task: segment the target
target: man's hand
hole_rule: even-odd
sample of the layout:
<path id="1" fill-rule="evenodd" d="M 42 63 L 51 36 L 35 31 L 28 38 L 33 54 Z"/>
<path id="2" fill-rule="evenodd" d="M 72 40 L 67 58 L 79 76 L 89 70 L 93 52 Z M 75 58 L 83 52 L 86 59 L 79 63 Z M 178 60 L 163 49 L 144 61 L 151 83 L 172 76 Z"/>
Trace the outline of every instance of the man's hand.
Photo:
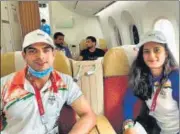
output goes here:
<path id="1" fill-rule="evenodd" d="M 78 58 L 78 61 L 82 61 L 83 59 L 82 55 L 81 57 L 80 55 Z"/>
<path id="2" fill-rule="evenodd" d="M 73 127 L 71 131 L 70 130 L 69 134 L 88 134 L 89 131 L 95 126 L 96 122 L 96 116 L 92 110 L 90 106 L 84 96 L 83 95 L 80 97 L 71 104 L 72 107 L 75 111 L 80 117 L 80 118 Z"/>

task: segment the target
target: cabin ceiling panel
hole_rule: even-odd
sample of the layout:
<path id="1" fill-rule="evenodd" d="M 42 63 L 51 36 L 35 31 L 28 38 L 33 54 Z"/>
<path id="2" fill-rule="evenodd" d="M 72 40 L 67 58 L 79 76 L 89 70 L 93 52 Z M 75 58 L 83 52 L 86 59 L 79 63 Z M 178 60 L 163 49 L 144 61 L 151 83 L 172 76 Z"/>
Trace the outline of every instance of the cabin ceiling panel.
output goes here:
<path id="1" fill-rule="evenodd" d="M 89 15 L 93 15 L 97 12 L 103 8 L 104 8 L 108 5 L 114 1 L 60 1 L 61 4 L 65 7 L 71 10 L 80 14 Z"/>
<path id="2" fill-rule="evenodd" d="M 60 1 L 60 3 L 64 6 L 69 9 L 74 10 L 74 9 L 76 5 L 77 1 Z"/>

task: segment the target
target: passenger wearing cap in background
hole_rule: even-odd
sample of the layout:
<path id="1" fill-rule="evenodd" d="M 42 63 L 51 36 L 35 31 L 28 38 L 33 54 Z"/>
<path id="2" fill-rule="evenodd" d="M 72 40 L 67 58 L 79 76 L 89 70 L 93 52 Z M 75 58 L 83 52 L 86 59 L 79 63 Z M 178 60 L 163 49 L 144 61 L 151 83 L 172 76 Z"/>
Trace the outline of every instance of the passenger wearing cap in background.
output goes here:
<path id="1" fill-rule="evenodd" d="M 124 101 L 124 120 L 123 126 L 124 134 L 177 134 L 179 131 L 179 71 L 179 67 L 176 62 L 168 46 L 165 36 L 159 31 L 150 31 L 143 35 L 140 42 L 138 45 L 139 50 L 136 58 L 131 67 L 129 77 L 129 87 L 126 93 Z M 139 116 L 135 120 L 133 117 L 134 105 L 139 99 L 143 102 L 142 109 Z"/>
<path id="2" fill-rule="evenodd" d="M 57 121 L 61 110 L 62 106 L 66 103 L 72 107 L 80 117 L 80 118 L 73 127 L 69 134 L 84 134 L 89 132 L 94 126 L 96 122 L 95 115 L 83 95 L 80 89 L 70 76 L 64 74 L 53 69 L 53 63 L 55 56 L 55 47 L 53 41 L 48 34 L 38 29 L 27 34 L 24 39 L 22 55 L 27 64 L 27 66 L 23 70 L 11 74 L 6 76 L 1 79 L 1 112 L 2 110 L 1 119 L 1 133 L 4 134 L 53 134 L 58 133 L 56 121 Z"/>
<path id="3" fill-rule="evenodd" d="M 60 32 L 56 32 L 54 35 L 54 43 L 56 47 L 56 49 L 61 51 L 65 53 L 64 54 L 69 58 L 72 58 L 71 52 L 70 52 L 69 48 L 64 45 L 64 34 Z"/>

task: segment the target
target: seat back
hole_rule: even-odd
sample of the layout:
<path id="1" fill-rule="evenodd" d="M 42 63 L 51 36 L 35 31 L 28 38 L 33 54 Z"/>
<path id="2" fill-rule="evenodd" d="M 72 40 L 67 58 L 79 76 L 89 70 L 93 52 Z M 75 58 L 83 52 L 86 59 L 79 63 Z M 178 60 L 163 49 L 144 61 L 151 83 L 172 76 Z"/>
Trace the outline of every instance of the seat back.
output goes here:
<path id="1" fill-rule="evenodd" d="M 108 49 L 107 50 L 107 45 L 106 40 L 100 38 L 100 39 L 97 40 L 97 45 L 98 43 L 97 47 L 105 51 L 106 53 Z M 87 48 L 86 44 L 86 40 L 84 38 L 80 43 L 80 47 L 79 45 L 80 51 L 81 51 Z"/>
<path id="2" fill-rule="evenodd" d="M 67 41 L 66 43 L 64 40 L 64 46 L 68 47 Z"/>
<path id="3" fill-rule="evenodd" d="M 84 39 L 82 39 L 79 45 L 79 47 L 80 51 L 81 51 L 87 48 L 86 44 L 86 40 Z"/>
<path id="4" fill-rule="evenodd" d="M 24 68 L 26 64 L 21 54 L 21 51 L 17 51 L 15 52 L 9 52 L 2 54 L 1 55 L 1 77 L 2 77 L 11 73 L 14 72 L 18 71 Z M 66 58 L 62 52 L 57 51 L 55 58 L 54 64 L 54 68 L 58 71 L 69 75 L 72 75 L 72 71 L 70 62 L 69 62 L 68 58 Z"/>
<path id="5" fill-rule="evenodd" d="M 24 68 L 26 64 L 23 59 L 20 51 L 15 51 L 17 52 L 9 52 L 1 55 L 1 77 L 2 77 L 16 71 L 18 71 Z M 60 133 L 65 134 L 69 132 L 76 121 L 75 117 L 75 113 L 72 109 L 71 107 L 64 105 L 61 111 L 61 115 L 59 120 L 59 129 Z M 55 60 L 54 63 L 54 67 L 57 71 L 70 75 L 72 75 L 71 65 L 67 57 L 62 53 L 58 51 L 56 54 Z"/>
<path id="6" fill-rule="evenodd" d="M 108 49 L 107 48 L 107 44 L 106 40 L 102 39 L 99 39 L 99 48 L 105 51 L 106 53 Z"/>
<path id="7" fill-rule="evenodd" d="M 109 120 L 112 125 L 116 131 L 117 133 L 121 132 L 121 128 L 123 117 L 123 101 L 125 93 L 127 88 L 128 82 L 128 75 L 130 67 L 133 61 L 136 56 L 136 52 L 133 45 L 124 45 L 124 46 L 113 48 L 108 50 L 104 57 L 104 61 L 103 65 L 104 71 L 104 105 L 105 115 Z"/>
<path id="8" fill-rule="evenodd" d="M 81 89 L 83 93 L 87 99 L 93 110 L 97 115 L 102 114 L 104 114 L 104 108 L 103 93 L 104 95 L 103 86 L 103 73 L 102 62 L 102 58 L 99 58 L 99 59 L 92 61 L 78 61 L 70 60 L 72 61 L 73 73 L 73 77 L 78 79 L 78 81 L 77 82 Z"/>

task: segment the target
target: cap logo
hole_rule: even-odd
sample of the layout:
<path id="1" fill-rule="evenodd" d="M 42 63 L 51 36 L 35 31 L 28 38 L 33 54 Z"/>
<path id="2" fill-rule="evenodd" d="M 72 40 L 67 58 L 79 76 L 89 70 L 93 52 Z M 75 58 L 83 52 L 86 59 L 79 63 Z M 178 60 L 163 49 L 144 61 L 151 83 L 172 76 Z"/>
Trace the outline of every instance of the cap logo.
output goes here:
<path id="1" fill-rule="evenodd" d="M 167 41 L 161 36 L 159 36 L 155 34 L 150 34 L 147 36 L 152 37 L 150 36 L 155 36 L 158 40 L 165 41 Z"/>
<path id="2" fill-rule="evenodd" d="M 164 41 L 166 40 L 160 37 L 161 36 L 157 36 L 155 37 L 162 41 Z"/>
<path id="3" fill-rule="evenodd" d="M 41 33 L 37 33 L 37 35 L 43 36 L 45 35 Z"/>
<path id="4" fill-rule="evenodd" d="M 46 38 L 47 41 L 51 43 L 51 40 L 48 38 Z"/>
<path id="5" fill-rule="evenodd" d="M 155 36 L 155 34 L 150 34 L 147 36 Z"/>

